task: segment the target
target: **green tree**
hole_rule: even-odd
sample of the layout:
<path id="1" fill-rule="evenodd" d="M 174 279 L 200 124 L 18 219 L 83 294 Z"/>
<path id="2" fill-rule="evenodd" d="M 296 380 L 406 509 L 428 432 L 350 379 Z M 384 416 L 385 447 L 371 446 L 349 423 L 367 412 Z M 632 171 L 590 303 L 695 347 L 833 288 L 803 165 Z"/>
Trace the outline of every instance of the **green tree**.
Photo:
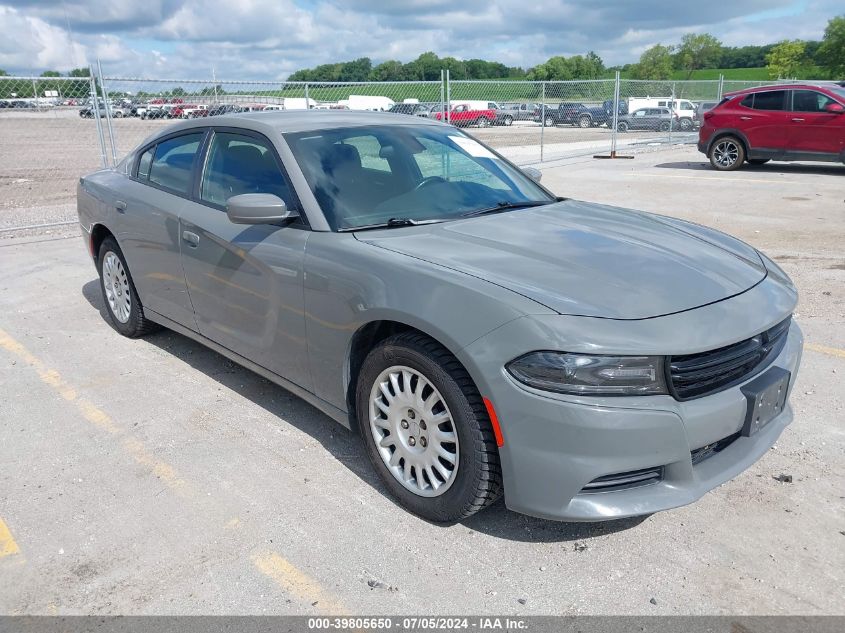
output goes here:
<path id="1" fill-rule="evenodd" d="M 76 68 L 71 70 L 68 74 L 69 77 L 90 77 L 90 69 L 86 67 L 81 68 Z"/>
<path id="2" fill-rule="evenodd" d="M 371 71 L 369 78 L 372 81 L 401 81 L 407 79 L 407 72 L 403 63 L 397 60 L 389 60 L 375 66 Z"/>
<path id="3" fill-rule="evenodd" d="M 8 72 L 4 69 L 0 69 L 0 76 L 8 76 Z"/>
<path id="4" fill-rule="evenodd" d="M 429 51 L 422 54 L 416 59 L 406 65 L 409 71 L 407 78 L 417 80 L 429 80 L 431 81 L 440 79 L 440 72 L 443 67 L 441 59 L 433 52 Z"/>
<path id="5" fill-rule="evenodd" d="M 347 82 L 358 82 L 368 80 L 372 67 L 371 59 L 367 57 L 363 57 L 358 59 L 340 64 L 338 75 L 338 81 Z"/>
<path id="6" fill-rule="evenodd" d="M 672 48 L 668 46 L 664 46 L 660 44 L 656 44 L 642 53 L 639 62 L 632 67 L 631 72 L 634 79 L 649 80 L 665 80 L 670 78 L 673 70 L 672 55 Z"/>
<path id="7" fill-rule="evenodd" d="M 786 79 L 795 78 L 805 70 L 807 64 L 806 51 L 806 43 L 800 40 L 782 40 L 766 55 L 766 59 L 769 76 L 774 79 Z"/>
<path id="8" fill-rule="evenodd" d="M 842 79 L 845 75 L 845 14 L 831 19 L 826 27 L 822 43 L 818 50 L 816 57 L 818 63 L 828 70 L 834 78 Z"/>
<path id="9" fill-rule="evenodd" d="M 687 79 L 690 79 L 695 71 L 704 68 L 714 68 L 721 58 L 722 54 L 722 46 L 720 40 L 709 34 L 702 34 L 688 33 L 683 36 L 675 57 L 675 63 L 678 68 L 687 72 Z"/>

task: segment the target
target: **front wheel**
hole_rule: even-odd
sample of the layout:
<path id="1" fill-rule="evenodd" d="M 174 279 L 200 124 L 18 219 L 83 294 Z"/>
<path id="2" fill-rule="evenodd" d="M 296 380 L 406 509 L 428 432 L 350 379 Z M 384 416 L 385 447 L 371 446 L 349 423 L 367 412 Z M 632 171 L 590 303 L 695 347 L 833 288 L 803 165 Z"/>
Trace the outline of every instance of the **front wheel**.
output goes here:
<path id="1" fill-rule="evenodd" d="M 102 293 L 111 325 L 121 334 L 131 338 L 140 337 L 155 329 L 157 325 L 145 318 L 142 306 L 122 252 L 114 238 L 108 237 L 102 243 L 99 250 L 97 265 Z"/>
<path id="2" fill-rule="evenodd" d="M 617 127 L 618 131 L 623 133 L 627 132 L 629 128 L 629 124 L 625 121 L 622 121 L 618 122 Z"/>
<path id="3" fill-rule="evenodd" d="M 389 337 L 370 352 L 361 368 L 356 388 L 356 410 L 359 427 L 369 457 L 385 484 L 404 508 L 428 520 L 440 522 L 455 522 L 470 516 L 496 500 L 502 493 L 501 470 L 494 433 L 482 399 L 466 371 L 450 352 L 435 341 L 420 333 L 410 332 Z"/>
<path id="4" fill-rule="evenodd" d="M 592 118 L 588 116 L 581 116 L 578 120 L 578 124 L 580 128 L 588 128 L 592 126 Z"/>
<path id="5" fill-rule="evenodd" d="M 510 116 L 505 116 L 503 120 L 503 125 L 507 126 L 511 126 L 513 122 L 513 118 Z"/>
<path id="6" fill-rule="evenodd" d="M 742 166 L 745 159 L 745 152 L 744 147 L 740 141 L 736 138 L 731 136 L 727 136 L 719 139 L 714 142 L 711 147 L 708 154 L 711 164 L 715 169 L 724 171 L 737 169 Z"/>
<path id="7" fill-rule="evenodd" d="M 545 121 L 544 122 L 545 127 L 552 127 L 555 125 L 555 121 L 553 117 L 546 117 Z"/>
<path id="8" fill-rule="evenodd" d="M 666 121 L 659 123 L 659 131 L 663 132 L 667 132 L 670 130 L 671 126 L 670 122 Z"/>
<path id="9" fill-rule="evenodd" d="M 694 124 L 692 120 L 688 118 L 680 118 L 679 124 L 680 130 L 686 132 L 692 130 L 694 126 Z"/>

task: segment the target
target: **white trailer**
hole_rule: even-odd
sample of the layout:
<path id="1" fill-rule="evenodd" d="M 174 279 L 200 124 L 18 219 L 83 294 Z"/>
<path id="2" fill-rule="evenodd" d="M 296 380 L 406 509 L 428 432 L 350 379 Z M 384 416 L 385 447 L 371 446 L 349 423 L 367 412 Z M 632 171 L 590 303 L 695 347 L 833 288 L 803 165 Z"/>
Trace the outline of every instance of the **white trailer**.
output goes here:
<path id="1" fill-rule="evenodd" d="M 389 97 L 378 96 L 350 95 L 348 99 L 339 101 L 340 104 L 345 105 L 351 110 L 387 111 L 396 104 Z"/>

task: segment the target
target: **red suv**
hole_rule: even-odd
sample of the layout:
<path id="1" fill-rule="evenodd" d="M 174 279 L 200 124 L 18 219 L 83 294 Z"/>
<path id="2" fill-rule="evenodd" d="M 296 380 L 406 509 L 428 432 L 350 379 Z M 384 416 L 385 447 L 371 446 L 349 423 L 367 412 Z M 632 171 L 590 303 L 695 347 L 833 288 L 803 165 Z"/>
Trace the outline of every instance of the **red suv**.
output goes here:
<path id="1" fill-rule="evenodd" d="M 741 167 L 745 161 L 753 165 L 765 164 L 768 160 L 845 162 L 845 88 L 831 84 L 797 84 L 769 86 L 728 93 L 716 107 L 704 113 L 703 122 L 699 132 L 698 150 L 707 155 L 714 168 L 721 170 L 732 170 Z"/>

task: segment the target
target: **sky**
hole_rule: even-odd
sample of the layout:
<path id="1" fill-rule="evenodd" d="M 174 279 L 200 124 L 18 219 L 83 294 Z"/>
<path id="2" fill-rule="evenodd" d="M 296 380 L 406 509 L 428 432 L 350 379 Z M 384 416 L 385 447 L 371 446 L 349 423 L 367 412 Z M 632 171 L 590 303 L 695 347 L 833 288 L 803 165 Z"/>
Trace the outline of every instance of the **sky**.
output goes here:
<path id="1" fill-rule="evenodd" d="M 711 32 L 727 45 L 763 44 L 785 39 L 821 39 L 828 19 L 843 12 L 842 0 L 721 0 L 598 0 L 115 0 L 15 0 L 13 5 L 0 0 L 0 67 L 11 74 L 27 74 L 85 66 L 100 60 L 106 76 L 210 79 L 253 80 L 281 80 L 296 69 L 366 56 L 376 63 L 392 58 L 407 62 L 428 50 L 462 59 L 481 58 L 528 68 L 554 55 L 582 54 L 594 49 L 608 65 L 635 62 L 643 50 L 657 43 L 674 44 L 687 32 Z"/>

